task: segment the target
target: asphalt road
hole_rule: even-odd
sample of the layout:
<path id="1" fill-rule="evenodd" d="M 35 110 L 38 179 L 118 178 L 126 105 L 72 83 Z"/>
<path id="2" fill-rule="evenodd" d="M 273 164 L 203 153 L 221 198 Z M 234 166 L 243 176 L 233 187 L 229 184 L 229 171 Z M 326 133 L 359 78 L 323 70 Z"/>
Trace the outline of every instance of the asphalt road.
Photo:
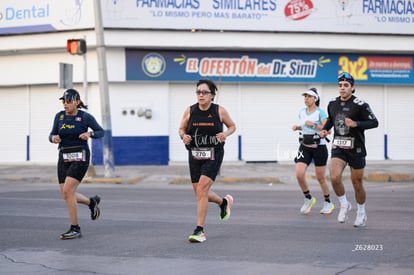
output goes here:
<path id="1" fill-rule="evenodd" d="M 221 195 L 232 194 L 235 200 L 230 220 L 224 223 L 218 220 L 218 206 L 210 204 L 205 230 L 208 241 L 201 244 L 188 243 L 187 238 L 196 225 L 196 203 L 190 184 L 160 186 L 154 182 L 154 186 L 134 184 L 125 185 L 107 184 L 82 184 L 78 191 L 88 196 L 98 194 L 102 197 L 101 206 L 101 217 L 96 221 L 90 220 L 88 208 L 80 204 L 79 214 L 83 237 L 75 240 L 60 240 L 59 235 L 68 229 L 69 225 L 67 210 L 55 183 L 0 182 L 0 274 L 170 274 L 174 275 L 217 274 L 413 274 L 414 270 L 414 191 L 412 183 L 405 182 L 391 183 L 366 183 L 368 222 L 366 228 L 353 228 L 356 207 L 350 182 L 346 185 L 348 196 L 353 205 L 352 213 L 348 222 L 341 224 L 336 221 L 339 206 L 332 215 L 324 216 L 318 213 L 323 202 L 316 182 L 310 182 L 318 201 L 310 216 L 299 215 L 299 209 L 303 200 L 296 183 L 271 184 L 216 184 L 213 189 Z"/>

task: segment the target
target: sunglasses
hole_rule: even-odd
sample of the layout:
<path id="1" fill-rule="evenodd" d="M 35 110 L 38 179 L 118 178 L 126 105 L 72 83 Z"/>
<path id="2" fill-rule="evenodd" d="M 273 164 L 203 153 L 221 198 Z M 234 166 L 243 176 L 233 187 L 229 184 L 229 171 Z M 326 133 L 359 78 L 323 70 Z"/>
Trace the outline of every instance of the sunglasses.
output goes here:
<path id="1" fill-rule="evenodd" d="M 338 75 L 338 80 L 340 79 L 353 80 L 353 79 L 352 75 L 347 72 L 342 72 L 342 73 Z"/>
<path id="2" fill-rule="evenodd" d="M 210 94 L 213 92 L 207 91 L 196 91 L 197 96 L 198 95 L 203 95 Z"/>
<path id="3" fill-rule="evenodd" d="M 64 100 L 66 99 L 61 99 L 62 104 L 66 104 L 65 103 L 67 104 L 71 104 L 76 101 L 74 100 L 68 99 Z"/>

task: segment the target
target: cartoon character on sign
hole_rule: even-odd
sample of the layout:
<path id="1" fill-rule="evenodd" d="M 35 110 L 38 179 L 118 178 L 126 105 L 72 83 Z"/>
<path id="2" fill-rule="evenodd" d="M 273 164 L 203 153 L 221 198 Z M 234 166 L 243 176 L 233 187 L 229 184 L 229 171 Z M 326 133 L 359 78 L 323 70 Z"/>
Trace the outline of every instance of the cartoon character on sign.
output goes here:
<path id="1" fill-rule="evenodd" d="M 354 5 L 354 0 L 333 0 L 337 8 L 337 21 L 339 25 L 349 25 L 351 17 L 353 16 L 352 7 L 353 3 Z"/>

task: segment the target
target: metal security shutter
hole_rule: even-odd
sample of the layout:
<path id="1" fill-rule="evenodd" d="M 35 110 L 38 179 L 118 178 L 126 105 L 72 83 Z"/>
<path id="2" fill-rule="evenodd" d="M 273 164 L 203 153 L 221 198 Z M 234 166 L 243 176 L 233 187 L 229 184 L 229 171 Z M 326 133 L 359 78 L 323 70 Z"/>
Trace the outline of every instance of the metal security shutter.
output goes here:
<path id="1" fill-rule="evenodd" d="M 388 157 L 393 160 L 412 160 L 414 155 L 414 133 L 412 121 L 414 117 L 414 107 L 413 109 L 414 96 L 413 87 L 388 86 L 386 90 L 386 105 L 385 105 L 387 117 L 386 123 L 388 136 Z"/>
<path id="2" fill-rule="evenodd" d="M 0 162 L 21 162 L 26 161 L 26 138 L 28 134 L 28 119 L 29 113 L 28 92 L 26 87 L 18 87 L 16 88 L 1 88 L 0 91 L 2 106 L 0 109 L 0 123 L 1 127 L 0 148 Z"/>
<path id="3" fill-rule="evenodd" d="M 178 162 L 187 161 L 187 152 L 181 140 L 178 135 L 178 131 L 185 109 L 189 106 L 197 102 L 197 98 L 195 93 L 196 89 L 195 83 L 187 84 L 181 83 L 183 84 L 170 84 L 170 114 L 169 118 L 170 136 L 170 162 Z M 226 140 L 224 161 L 238 161 L 238 143 L 239 127 L 238 110 L 239 106 L 238 93 L 238 85 L 223 84 L 217 83 L 219 90 L 214 102 L 225 107 L 236 124 L 237 131 Z"/>
<path id="4" fill-rule="evenodd" d="M 374 129 L 370 129 L 365 131 L 366 146 L 367 152 L 367 160 L 384 160 L 384 114 L 383 110 L 384 102 L 384 95 L 383 86 L 369 86 L 359 85 L 356 83 L 355 85 L 356 89 L 355 96 L 362 100 L 366 101 L 370 106 L 377 118 L 379 122 L 379 126 Z M 327 106 L 330 100 L 338 96 L 339 96 L 338 87 L 335 85 L 324 85 L 321 91 L 321 95 L 322 99 L 321 106 L 325 110 L 327 111 Z"/>
<path id="5" fill-rule="evenodd" d="M 170 161 L 173 162 L 182 161 L 187 161 L 187 152 L 181 140 L 178 135 L 178 131 L 185 108 L 186 108 L 195 102 L 195 84 L 170 84 L 169 87 L 170 104 L 169 115 L 169 136 L 170 134 L 169 142 L 170 146 L 169 147 L 170 153 L 169 151 Z"/>
<path id="6" fill-rule="evenodd" d="M 31 110 L 29 118 L 30 126 L 30 160 L 36 162 L 49 162 L 53 163 L 57 161 L 57 145 L 49 142 L 48 137 L 52 128 L 54 116 L 58 111 L 63 110 L 63 106 L 59 99 L 65 89 L 60 89 L 55 86 L 36 86 L 30 88 L 30 110 Z"/>
<path id="7" fill-rule="evenodd" d="M 307 88 L 303 85 L 284 85 L 280 84 L 254 85 L 243 85 L 241 90 L 242 98 L 241 119 L 243 123 L 242 146 L 242 156 L 244 161 L 293 161 L 298 147 L 298 133 L 291 130 L 292 126 L 298 122 L 298 113 L 303 104 L 303 98 L 300 94 Z"/>

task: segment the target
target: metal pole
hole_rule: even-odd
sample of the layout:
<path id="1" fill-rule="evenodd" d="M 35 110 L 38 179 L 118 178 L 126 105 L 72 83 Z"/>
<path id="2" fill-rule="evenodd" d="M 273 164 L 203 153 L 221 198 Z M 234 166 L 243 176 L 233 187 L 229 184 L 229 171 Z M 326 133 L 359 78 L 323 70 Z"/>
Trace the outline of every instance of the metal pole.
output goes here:
<path id="1" fill-rule="evenodd" d="M 88 91 L 87 72 L 87 53 L 85 53 L 81 56 L 83 56 L 83 85 L 84 103 L 87 105 L 89 105 L 88 98 Z M 96 172 L 92 162 L 92 151 L 91 153 L 90 162 L 86 175 L 87 177 L 91 177 L 96 176 Z M 92 143 L 91 139 L 88 140 L 89 147 L 91 147 Z M 86 37 L 83 38 L 86 40 Z"/>
<path id="2" fill-rule="evenodd" d="M 85 104 L 88 105 L 88 91 L 87 74 L 87 53 L 84 53 L 83 56 L 83 89 L 85 101 Z M 86 40 L 85 36 L 84 39 Z"/>
<path id="3" fill-rule="evenodd" d="M 110 112 L 109 99 L 108 82 L 107 78 L 106 57 L 104 40 L 104 36 L 100 0 L 94 0 L 95 25 L 96 41 L 96 48 L 97 52 L 98 60 L 100 95 L 102 118 L 102 125 L 105 131 L 105 135 L 103 138 L 103 148 L 104 170 L 104 176 L 108 178 L 114 176 L 114 160 L 112 138 L 112 132 Z"/>

